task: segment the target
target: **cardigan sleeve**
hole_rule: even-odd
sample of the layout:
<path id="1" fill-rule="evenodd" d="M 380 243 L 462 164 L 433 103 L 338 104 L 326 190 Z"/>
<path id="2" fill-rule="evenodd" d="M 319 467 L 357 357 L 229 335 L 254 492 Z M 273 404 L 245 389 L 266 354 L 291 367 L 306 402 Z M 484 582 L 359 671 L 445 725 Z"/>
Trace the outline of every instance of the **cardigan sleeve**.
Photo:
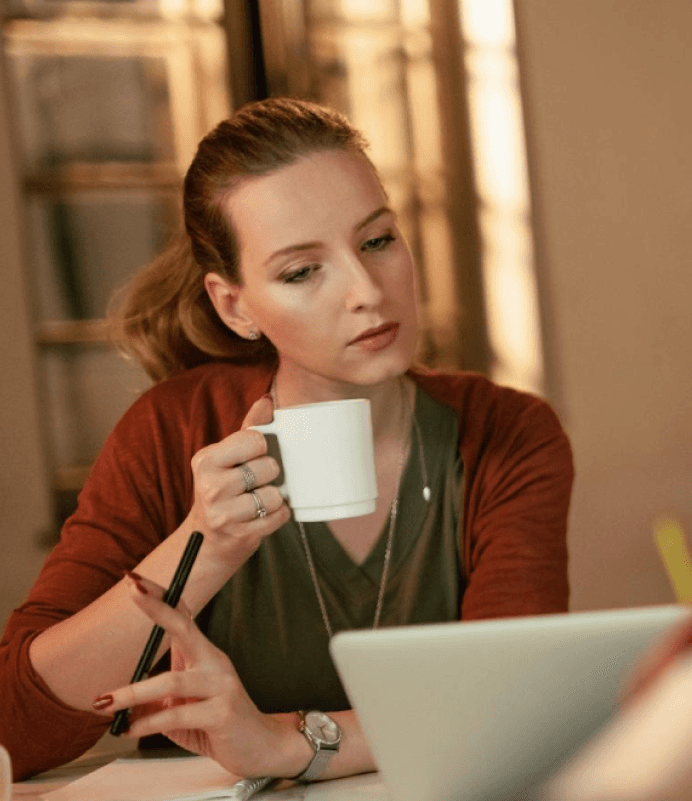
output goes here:
<path id="1" fill-rule="evenodd" d="M 30 643 L 43 631 L 88 605 L 121 579 L 125 570 L 132 568 L 174 528 L 179 504 L 174 499 L 179 478 L 171 473 L 170 465 L 180 462 L 163 439 L 149 403 L 141 398 L 123 418 L 109 438 L 79 498 L 77 510 L 65 524 L 58 544 L 49 556 L 28 598 L 10 617 L 0 647 L 0 741 L 11 754 L 15 781 L 75 759 L 93 745 L 106 730 L 109 724 L 103 717 L 69 707 L 54 695 L 34 669 L 29 656 Z M 168 465 L 167 482 L 160 480 L 163 465 Z"/>
<path id="2" fill-rule="evenodd" d="M 465 452 L 466 492 L 463 553 L 467 582 L 461 613 L 462 619 L 492 618 L 567 611 L 569 592 L 567 570 L 567 519 L 574 472 L 570 444 L 553 410 L 541 399 L 523 393 L 487 385 L 483 402 L 469 406 Z"/>
<path id="3" fill-rule="evenodd" d="M 189 512 L 194 492 L 190 460 L 201 447 L 218 441 L 239 428 L 248 407 L 268 389 L 272 371 L 265 365 L 240 367 L 220 362 L 194 368 L 153 386 L 134 402 L 110 435 L 79 497 L 77 509 L 62 529 L 60 541 L 50 555 L 26 601 L 10 617 L 0 647 L 0 741 L 12 755 L 15 781 L 73 760 L 94 744 L 109 726 L 102 716 L 68 707 L 54 695 L 33 668 L 29 655 L 30 644 L 42 631 L 76 613 L 107 591 L 180 525 Z"/>

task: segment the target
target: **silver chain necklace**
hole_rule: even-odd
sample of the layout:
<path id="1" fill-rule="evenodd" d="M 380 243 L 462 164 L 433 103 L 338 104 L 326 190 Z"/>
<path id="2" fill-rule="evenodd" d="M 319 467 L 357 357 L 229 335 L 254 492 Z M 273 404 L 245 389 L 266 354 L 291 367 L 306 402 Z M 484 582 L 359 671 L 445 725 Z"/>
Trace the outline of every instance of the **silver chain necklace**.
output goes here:
<path id="1" fill-rule="evenodd" d="M 405 390 L 402 383 L 403 416 L 402 433 L 398 464 L 398 474 L 395 493 L 390 512 L 387 539 L 375 613 L 372 629 L 378 629 L 391 558 L 393 539 L 397 516 L 401 483 L 403 477 L 404 467 L 405 441 L 406 443 L 405 429 L 408 407 L 408 403 Z M 310 573 L 325 627 L 330 640 L 333 635 L 333 631 L 324 600 L 318 581 L 314 562 L 304 526 L 302 522 L 296 521 L 298 526 Z M 420 428 L 414 412 L 412 417 L 417 436 L 420 462 L 424 484 L 422 496 L 426 502 L 430 502 L 431 492 L 428 482 L 422 439 Z M 274 376 L 270 389 L 274 407 L 278 408 L 276 389 L 276 376 Z"/>

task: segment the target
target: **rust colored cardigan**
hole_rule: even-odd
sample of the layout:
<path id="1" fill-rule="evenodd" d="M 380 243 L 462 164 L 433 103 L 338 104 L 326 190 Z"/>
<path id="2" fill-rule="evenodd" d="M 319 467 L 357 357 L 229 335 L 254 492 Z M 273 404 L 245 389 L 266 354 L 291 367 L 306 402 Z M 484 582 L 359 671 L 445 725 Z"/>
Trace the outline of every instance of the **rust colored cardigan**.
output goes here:
<path id="1" fill-rule="evenodd" d="M 266 368 L 217 363 L 196 368 L 153 386 L 136 401 L 110 435 L 81 494 L 77 510 L 65 524 L 59 544 L 50 555 L 26 602 L 11 615 L 0 648 L 0 741 L 11 753 L 16 781 L 66 762 L 90 748 L 108 728 L 103 717 L 71 708 L 56 698 L 32 667 L 28 645 L 43 630 L 83 608 L 117 582 L 185 519 L 191 505 L 193 488 L 190 459 L 197 450 L 238 430 L 249 406 L 269 389 L 271 375 Z M 410 375 L 432 398 L 456 411 L 459 427 L 459 448 L 465 466 L 465 499 L 460 545 L 467 584 L 458 614 L 464 620 L 567 611 L 568 599 L 566 525 L 573 475 L 571 447 L 555 415 L 545 402 L 527 394 L 499 387 L 480 375 L 415 372 Z"/>

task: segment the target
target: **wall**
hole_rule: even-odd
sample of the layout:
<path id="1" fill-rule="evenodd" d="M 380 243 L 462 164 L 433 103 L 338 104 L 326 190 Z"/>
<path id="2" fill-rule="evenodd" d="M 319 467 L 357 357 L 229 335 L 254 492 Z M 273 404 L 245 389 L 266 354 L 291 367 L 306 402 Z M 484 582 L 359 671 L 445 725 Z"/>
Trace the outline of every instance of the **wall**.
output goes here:
<path id="1" fill-rule="evenodd" d="M 0 294 L 0 447 L 0 604 L 0 627 L 14 606 L 19 603 L 35 578 L 45 555 L 37 546 L 37 540 L 50 524 L 49 495 L 42 457 L 32 348 L 23 275 L 16 173 L 9 134 L 10 110 L 6 95 L 6 79 L 3 62 L 0 58 L 0 240 L 2 272 L 2 290 Z"/>
<path id="2" fill-rule="evenodd" d="M 692 96 L 690 92 L 692 5 L 688 0 L 515 0 L 535 222 L 537 253 L 550 373 L 556 402 L 574 445 L 577 479 L 570 523 L 572 605 L 576 610 L 669 602 L 674 598 L 653 543 L 651 522 L 660 514 L 675 513 L 692 537 L 692 162 Z"/>

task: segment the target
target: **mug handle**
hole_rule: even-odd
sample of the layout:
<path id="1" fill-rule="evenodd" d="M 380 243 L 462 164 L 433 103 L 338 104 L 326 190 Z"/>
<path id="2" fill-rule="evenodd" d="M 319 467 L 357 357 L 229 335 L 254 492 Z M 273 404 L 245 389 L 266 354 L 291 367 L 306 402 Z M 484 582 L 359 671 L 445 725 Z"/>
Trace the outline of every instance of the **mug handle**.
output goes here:
<path id="1" fill-rule="evenodd" d="M 280 467 L 281 473 L 285 476 L 278 446 L 278 429 L 274 420 L 268 424 L 247 426 L 248 428 L 256 430 L 264 434 L 272 434 L 276 439 L 276 448 L 273 450 L 268 442 L 268 454 L 277 459 Z M 285 480 L 280 484 L 274 484 L 285 499 L 289 498 Z"/>

